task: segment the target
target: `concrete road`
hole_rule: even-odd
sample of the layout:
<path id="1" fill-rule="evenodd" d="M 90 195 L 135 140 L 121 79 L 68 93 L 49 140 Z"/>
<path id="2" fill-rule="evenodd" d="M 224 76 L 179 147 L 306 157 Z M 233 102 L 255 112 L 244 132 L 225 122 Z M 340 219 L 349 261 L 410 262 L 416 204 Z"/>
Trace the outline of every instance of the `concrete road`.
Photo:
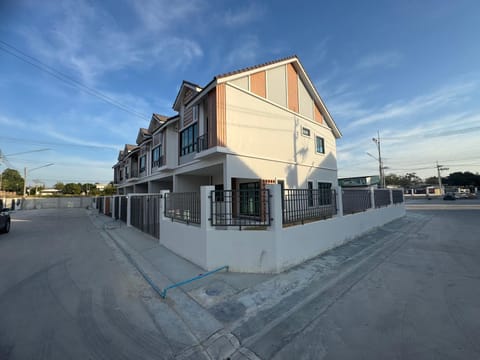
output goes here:
<path id="1" fill-rule="evenodd" d="M 271 310 L 266 314 L 261 314 L 233 330 L 242 343 L 262 359 L 480 359 L 480 210 L 424 210 L 419 212 L 409 211 L 404 219 L 387 226 L 382 231 L 390 232 L 385 238 L 364 256 L 347 265 L 336 274 L 316 284 L 317 290 L 311 288 L 293 299 L 287 300 L 283 307 L 279 305 L 280 311 Z"/>
<path id="2" fill-rule="evenodd" d="M 151 301 L 154 296 L 150 288 L 125 259 L 100 229 L 96 228 L 83 209 L 64 209 L 60 210 L 34 210 L 14 213 L 11 232 L 0 236 L 0 359 L 157 359 L 172 358 L 174 354 L 194 344 L 195 340 L 168 306 L 156 303 L 154 312 Z"/>

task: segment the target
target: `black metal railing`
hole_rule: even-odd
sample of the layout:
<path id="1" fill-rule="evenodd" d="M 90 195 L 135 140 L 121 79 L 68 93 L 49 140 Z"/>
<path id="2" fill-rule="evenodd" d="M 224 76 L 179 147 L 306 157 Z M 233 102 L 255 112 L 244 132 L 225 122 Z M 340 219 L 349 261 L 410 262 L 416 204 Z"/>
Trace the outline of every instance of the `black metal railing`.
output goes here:
<path id="1" fill-rule="evenodd" d="M 120 218 L 120 197 L 116 196 L 113 198 L 114 204 L 114 219 L 117 220 Z"/>
<path id="2" fill-rule="evenodd" d="M 160 167 L 164 165 L 165 160 L 164 156 L 161 156 L 157 159 L 159 160 L 154 160 L 152 163 L 152 168 L 156 167 Z"/>
<path id="3" fill-rule="evenodd" d="M 200 194 L 196 192 L 186 192 L 182 193 L 165 193 L 165 203 L 164 216 L 173 220 L 187 223 L 200 224 L 201 218 L 200 198 Z"/>
<path id="4" fill-rule="evenodd" d="M 160 208 L 161 194 L 149 194 L 147 195 L 131 195 L 131 225 L 144 232 L 158 238 L 160 234 Z"/>
<path id="5" fill-rule="evenodd" d="M 206 133 L 197 138 L 197 152 L 200 152 L 205 150 L 208 149 L 208 134 Z"/>
<path id="6" fill-rule="evenodd" d="M 386 207 L 390 205 L 390 190 L 388 189 L 375 189 L 374 192 L 374 196 L 375 208 Z"/>
<path id="7" fill-rule="evenodd" d="M 393 204 L 397 204 L 405 202 L 404 201 L 404 197 L 403 190 L 399 189 L 394 189 L 393 188 L 392 193 Z"/>
<path id="8" fill-rule="evenodd" d="M 127 221 L 127 210 L 128 200 L 126 196 L 121 196 L 120 199 L 120 220 L 126 223 Z"/>
<path id="9" fill-rule="evenodd" d="M 282 194 L 283 224 L 292 224 L 299 223 L 303 224 L 309 221 L 321 220 L 330 218 L 337 214 L 336 198 L 336 194 L 335 190 L 329 189 L 283 189 Z"/>
<path id="10" fill-rule="evenodd" d="M 237 226 L 242 230 L 242 227 L 261 227 L 270 226 L 271 222 L 270 193 L 268 189 L 242 189 L 240 190 L 213 190 L 210 195 L 211 211 L 211 216 L 210 220 L 212 226 Z"/>
<path id="11" fill-rule="evenodd" d="M 361 212 L 371 208 L 372 207 L 371 198 L 371 191 L 367 189 L 345 189 L 342 191 L 343 215 L 351 214 Z"/>

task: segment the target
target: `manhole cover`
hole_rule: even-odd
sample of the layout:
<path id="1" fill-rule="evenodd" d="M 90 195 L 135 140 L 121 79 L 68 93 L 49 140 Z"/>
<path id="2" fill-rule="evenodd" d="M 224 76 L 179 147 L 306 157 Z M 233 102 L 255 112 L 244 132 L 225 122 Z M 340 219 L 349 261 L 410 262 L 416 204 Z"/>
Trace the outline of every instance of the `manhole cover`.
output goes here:
<path id="1" fill-rule="evenodd" d="M 220 294 L 220 290 L 213 288 L 208 288 L 210 289 L 206 289 L 205 293 L 209 296 L 218 296 Z"/>

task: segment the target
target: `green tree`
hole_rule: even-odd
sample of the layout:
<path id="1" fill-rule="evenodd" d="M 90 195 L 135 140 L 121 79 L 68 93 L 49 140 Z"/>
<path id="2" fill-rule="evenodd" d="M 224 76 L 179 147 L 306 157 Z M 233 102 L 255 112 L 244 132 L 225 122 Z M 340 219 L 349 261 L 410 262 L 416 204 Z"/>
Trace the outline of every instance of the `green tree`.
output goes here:
<path id="1" fill-rule="evenodd" d="M 103 193 L 105 195 L 115 195 L 116 193 L 116 189 L 113 184 L 114 183 L 110 183 L 104 188 Z"/>
<path id="2" fill-rule="evenodd" d="M 63 192 L 65 186 L 63 182 L 57 182 L 54 186 L 55 189 L 58 190 L 62 191 Z"/>
<path id="3" fill-rule="evenodd" d="M 65 184 L 63 191 L 64 194 L 69 195 L 80 195 L 82 191 L 82 187 L 81 184 L 77 183 L 69 183 Z"/>
<path id="4" fill-rule="evenodd" d="M 2 189 L 6 191 L 10 191 L 15 192 L 18 194 L 22 194 L 23 192 L 24 180 L 18 171 L 14 169 L 7 168 L 7 169 L 3 171 L 2 176 Z"/>

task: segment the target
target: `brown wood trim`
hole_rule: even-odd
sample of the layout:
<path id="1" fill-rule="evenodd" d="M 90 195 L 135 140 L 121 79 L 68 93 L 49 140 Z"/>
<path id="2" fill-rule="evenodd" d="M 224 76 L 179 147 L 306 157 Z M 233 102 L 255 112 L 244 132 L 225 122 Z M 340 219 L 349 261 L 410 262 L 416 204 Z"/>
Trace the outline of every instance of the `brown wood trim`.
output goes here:
<path id="1" fill-rule="evenodd" d="M 217 85 L 216 98 L 216 118 L 217 116 L 216 123 L 217 130 L 216 133 L 216 138 L 217 146 L 226 146 L 226 89 L 225 82 L 221 84 Z"/>
<path id="2" fill-rule="evenodd" d="M 323 123 L 324 120 L 322 115 L 317 106 L 317 105 L 314 104 L 314 117 L 315 121 L 320 122 L 318 123 Z"/>
<path id="3" fill-rule="evenodd" d="M 216 114 L 216 88 L 213 88 L 208 94 L 208 101 L 207 99 L 208 107 L 207 113 L 208 119 L 208 143 L 210 147 L 217 146 L 217 137 Z"/>
<path id="4" fill-rule="evenodd" d="M 266 73 L 265 71 L 261 71 L 250 75 L 250 82 L 251 92 L 252 92 L 262 97 L 266 98 Z"/>
<path id="5" fill-rule="evenodd" d="M 288 102 L 288 108 L 295 112 L 299 112 L 298 97 L 298 76 L 296 70 L 293 65 L 290 63 L 286 65 L 287 67 L 287 80 Z"/>

